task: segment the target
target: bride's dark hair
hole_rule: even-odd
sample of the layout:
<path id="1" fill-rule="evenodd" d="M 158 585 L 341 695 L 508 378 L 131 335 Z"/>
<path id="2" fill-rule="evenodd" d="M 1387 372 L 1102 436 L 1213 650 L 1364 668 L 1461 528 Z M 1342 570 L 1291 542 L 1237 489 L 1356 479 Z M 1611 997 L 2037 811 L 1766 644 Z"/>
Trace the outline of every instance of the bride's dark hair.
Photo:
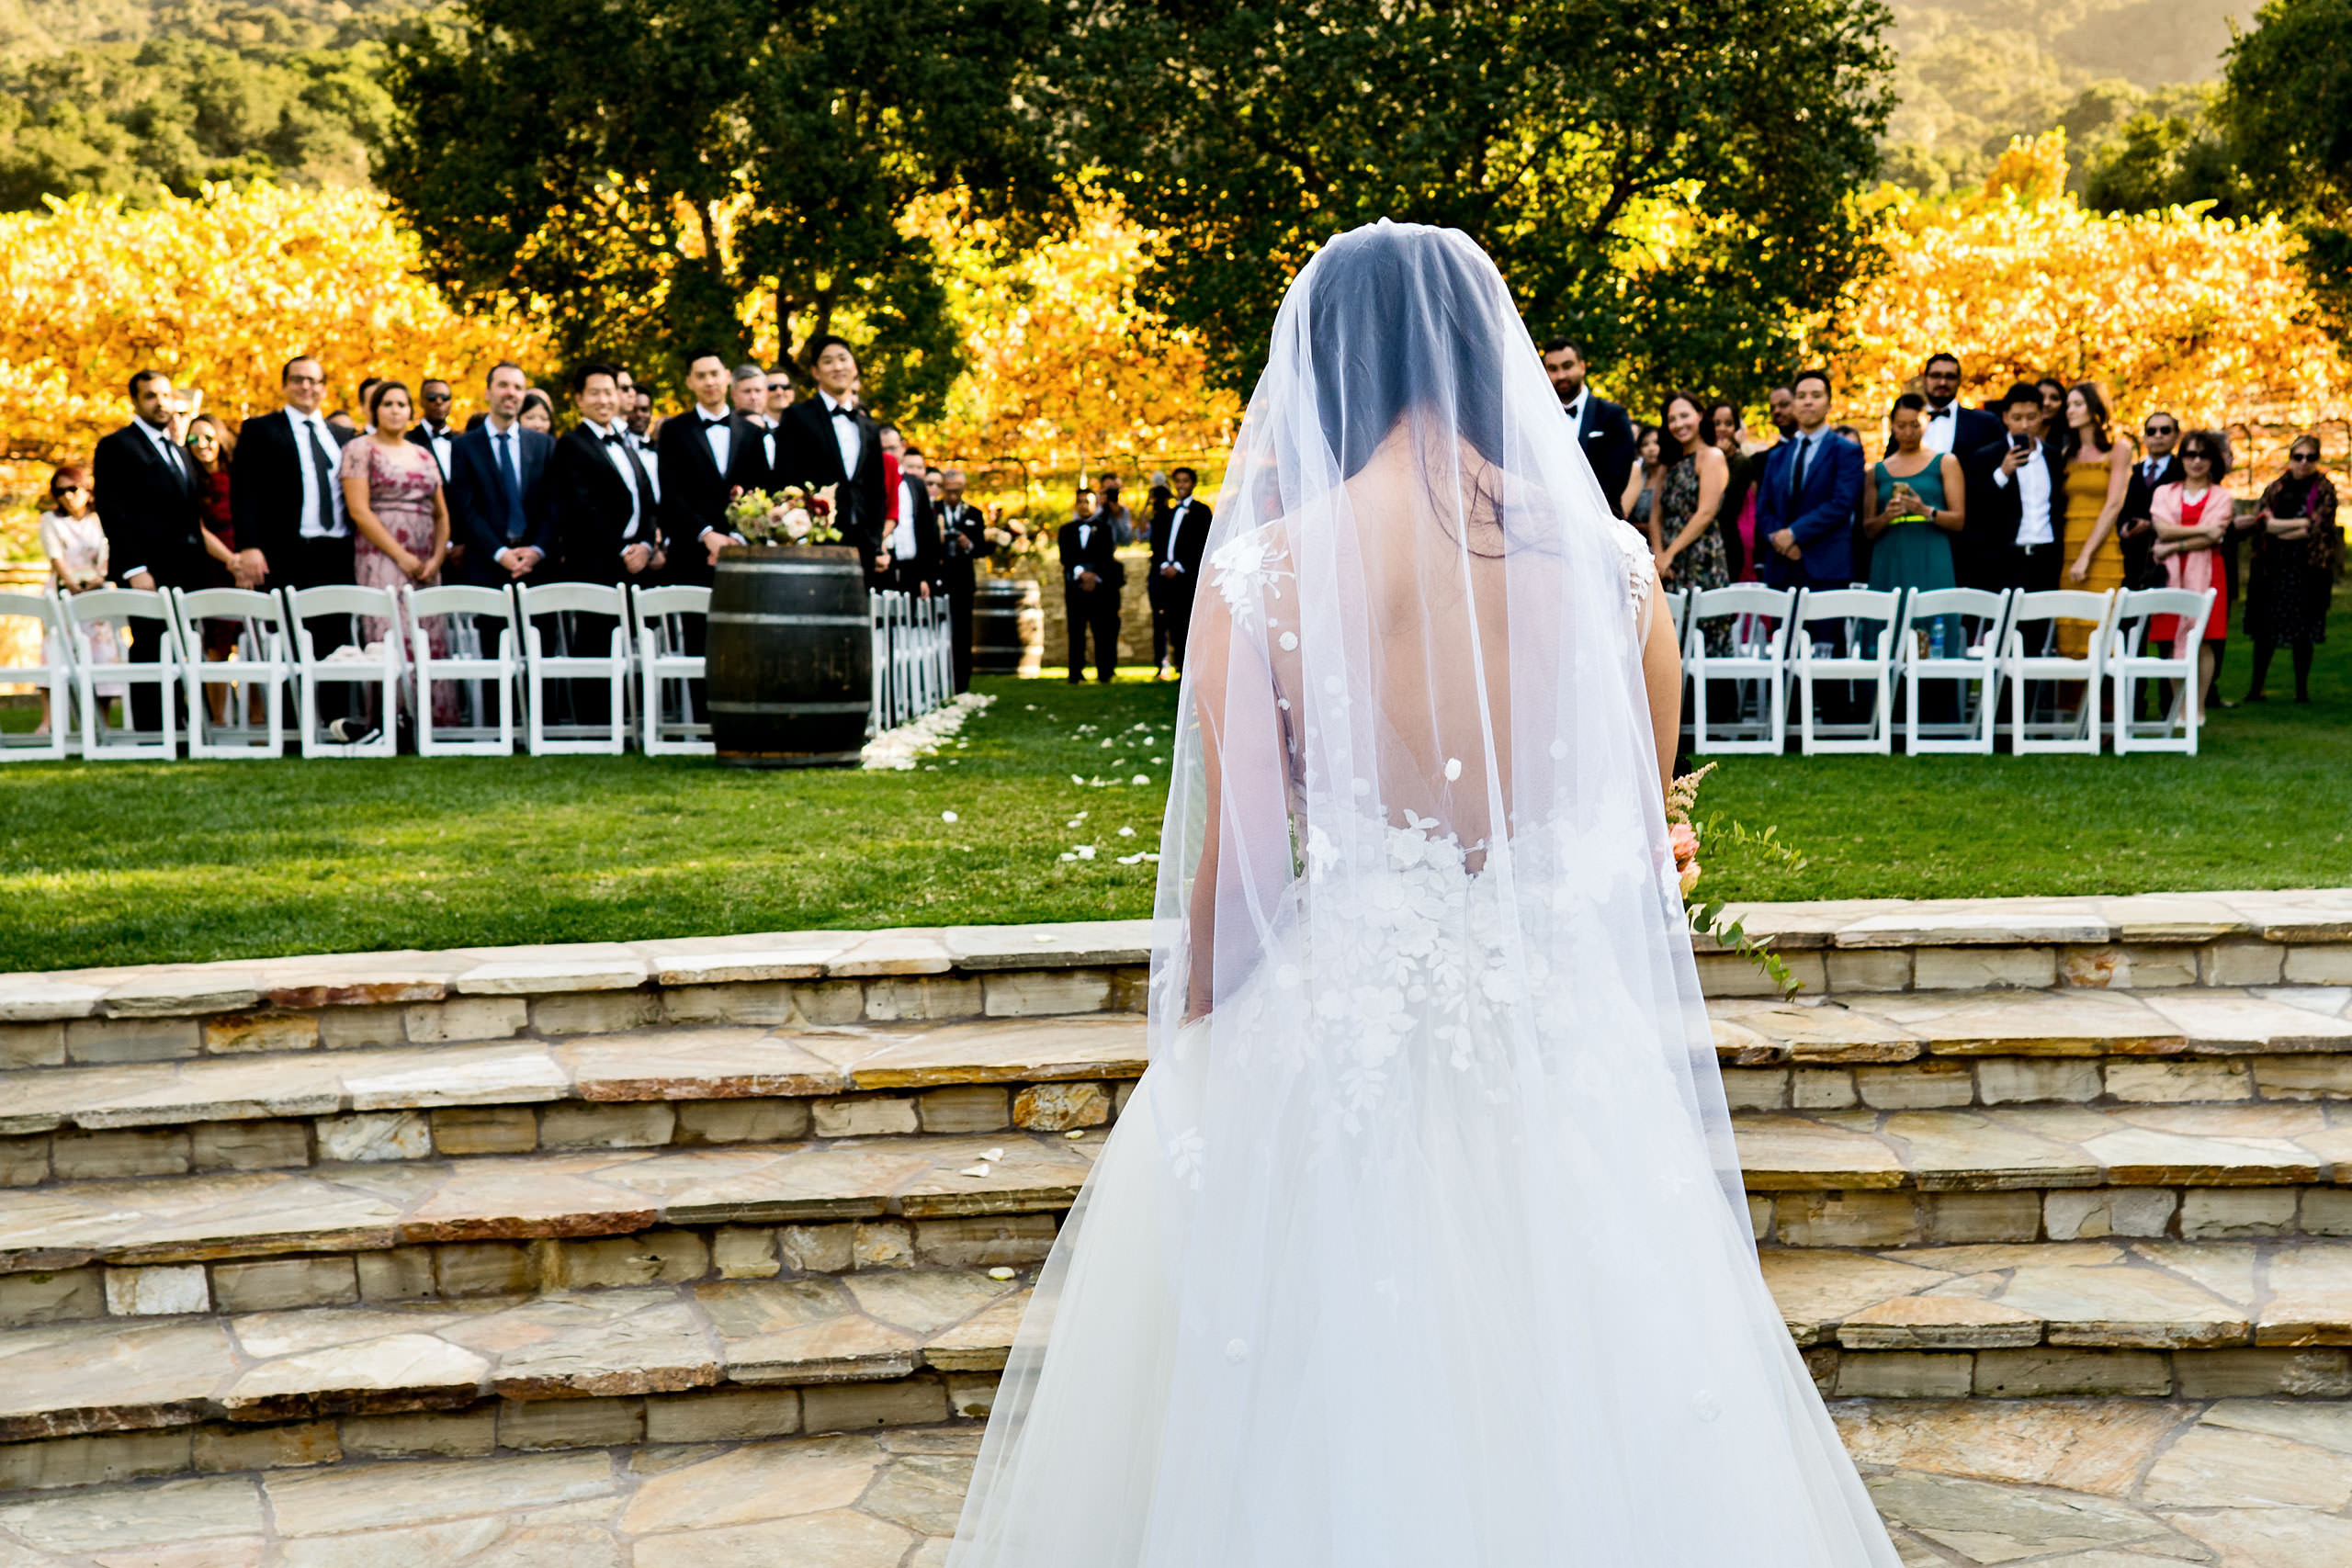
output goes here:
<path id="1" fill-rule="evenodd" d="M 1499 277 L 1473 265 L 1475 254 L 1435 229 L 1381 224 L 1338 237 L 1317 255 L 1308 321 L 1312 367 L 1323 432 L 1345 479 L 1356 474 L 1407 412 L 1419 403 L 1452 419 L 1457 433 L 1491 463 L 1500 463 L 1507 373 L 1501 338 L 1490 331 L 1463 330 L 1465 322 L 1489 321 L 1494 302 L 1510 314 L 1510 300 L 1489 301 Z"/>

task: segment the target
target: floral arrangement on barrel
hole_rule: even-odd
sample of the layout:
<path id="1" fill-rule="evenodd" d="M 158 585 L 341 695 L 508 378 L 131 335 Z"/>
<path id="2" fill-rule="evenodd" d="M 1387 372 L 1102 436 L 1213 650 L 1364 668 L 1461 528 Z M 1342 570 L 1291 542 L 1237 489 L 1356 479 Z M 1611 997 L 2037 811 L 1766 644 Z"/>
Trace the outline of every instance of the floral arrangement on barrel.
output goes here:
<path id="1" fill-rule="evenodd" d="M 993 570 L 1001 572 L 1011 570 L 1017 557 L 1043 552 L 1047 542 L 1043 529 L 1034 529 L 1026 516 L 999 514 L 992 507 L 984 536 L 988 547 L 987 555 Z"/>
<path id="2" fill-rule="evenodd" d="M 788 486 L 775 494 L 757 489 L 737 491 L 728 504 L 725 516 L 731 528 L 753 545 L 776 546 L 826 545 L 839 542 L 843 536 L 832 520 L 835 486 L 828 486 L 812 492 L 799 486 Z"/>
<path id="3" fill-rule="evenodd" d="M 1777 826 L 1758 834 L 1737 821 L 1710 817 L 1703 829 L 1692 820 L 1701 784 L 1718 764 L 1710 763 L 1695 772 L 1675 777 L 1667 793 L 1667 818 L 1686 915 L 1694 934 L 1706 936 L 1747 958 L 1770 978 L 1785 998 L 1794 997 L 1802 986 L 1777 953 L 1747 936 L 1740 921 L 1724 919 L 1725 900 L 1692 897 L 1703 873 L 1698 859 L 1703 837 L 1720 836 L 1739 849 L 1777 861 L 1792 871 L 1804 868 L 1804 855 L 1777 839 Z"/>

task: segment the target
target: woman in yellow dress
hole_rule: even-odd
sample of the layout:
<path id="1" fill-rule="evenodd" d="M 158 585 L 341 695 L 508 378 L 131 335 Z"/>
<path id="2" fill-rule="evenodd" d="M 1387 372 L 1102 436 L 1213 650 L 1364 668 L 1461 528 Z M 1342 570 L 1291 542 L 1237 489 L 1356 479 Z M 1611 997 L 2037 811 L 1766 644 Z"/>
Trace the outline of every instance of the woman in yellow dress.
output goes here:
<path id="1" fill-rule="evenodd" d="M 2064 471 L 2064 543 L 2073 552 L 2062 586 L 2098 592 L 2121 589 L 2125 582 L 2125 565 L 2116 525 L 2128 491 L 2133 460 L 2127 438 L 2116 439 L 2106 403 L 2094 383 L 2083 381 L 2067 389 L 2064 404 L 2064 431 L 2058 443 Z M 2087 649 L 2089 631 L 2081 621 L 2061 621 L 2059 630 L 2060 651 L 2067 657 L 2079 657 Z"/>

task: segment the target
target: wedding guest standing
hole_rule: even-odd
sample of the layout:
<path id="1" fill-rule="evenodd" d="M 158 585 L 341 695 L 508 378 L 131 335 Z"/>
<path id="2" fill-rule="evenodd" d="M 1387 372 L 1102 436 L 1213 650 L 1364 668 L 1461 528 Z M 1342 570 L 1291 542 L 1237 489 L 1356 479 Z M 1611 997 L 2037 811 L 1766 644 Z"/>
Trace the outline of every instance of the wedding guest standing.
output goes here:
<path id="1" fill-rule="evenodd" d="M 1965 525 L 1965 484 L 1957 457 L 1928 449 L 1928 401 L 1920 394 L 1898 396 L 1889 415 L 1894 450 L 1874 465 L 1866 496 L 1863 529 L 1873 541 L 1869 582 L 1872 590 L 1936 590 L 1958 585 L 1951 542 Z"/>
<path id="2" fill-rule="evenodd" d="M 2267 676 L 2276 648 L 2283 643 L 2290 649 L 2297 703 L 2309 703 L 2309 678 L 2315 646 L 2324 641 L 2329 601 L 2344 543 L 2336 520 L 2337 495 L 2332 483 L 2320 468 L 2321 447 L 2316 435 L 2304 434 L 2291 444 L 2287 471 L 2266 488 L 2256 507 L 2243 621 L 2253 644 L 2254 667 L 2246 701 L 2264 701 Z"/>
<path id="3" fill-rule="evenodd" d="M 281 369 L 281 409 L 243 421 L 232 466 L 231 500 L 238 544 L 260 551 L 267 589 L 296 589 L 348 584 L 354 581 L 352 533 L 336 486 L 339 455 L 354 434 L 319 413 L 326 387 L 321 362 L 306 355 L 289 359 Z M 356 692 L 350 682 L 324 682 L 318 688 L 317 716 L 330 730 L 353 716 Z M 321 616 L 309 624 L 315 653 L 322 658 L 351 641 L 347 617 Z"/>
<path id="4" fill-rule="evenodd" d="M 1651 513 L 1656 487 L 1661 469 L 1661 433 L 1657 427 L 1645 423 L 1637 426 L 1635 439 L 1636 462 L 1628 472 L 1623 492 L 1611 505 L 1621 518 L 1647 536 L 1651 526 Z"/>
<path id="5" fill-rule="evenodd" d="M 1190 467 L 1179 467 L 1170 474 L 1170 504 L 1165 523 L 1153 530 L 1149 570 L 1159 585 L 1170 659 L 1177 672 L 1182 674 L 1202 560 L 1214 519 L 1213 508 L 1196 496 L 1197 472 Z"/>
<path id="6" fill-rule="evenodd" d="M 39 542 L 50 566 L 53 587 L 62 598 L 105 586 L 108 579 L 109 541 L 94 508 L 87 478 L 79 467 L 64 466 L 53 472 L 49 493 L 51 507 L 38 518 Z M 121 662 L 123 650 L 114 626 L 106 620 L 83 621 L 75 629 L 74 656 L 83 663 L 93 667 Z M 63 660 L 53 632 L 44 629 L 42 662 L 53 665 Z M 107 701 L 124 695 L 123 683 L 107 681 L 95 686 L 96 696 Z M 41 732 L 62 718 L 51 713 L 48 687 L 40 689 L 42 705 Z"/>
<path id="7" fill-rule="evenodd" d="M 2056 442 L 2064 430 L 2063 410 L 2068 385 L 2053 378 L 2045 377 L 2036 383 L 2038 416 L 2034 433 L 2038 438 L 2045 442 Z"/>
<path id="8" fill-rule="evenodd" d="M 846 339 L 823 334 L 810 344 L 818 396 L 796 400 L 786 412 L 777 441 L 778 480 L 815 490 L 835 485 L 835 519 L 844 543 L 857 548 L 866 559 L 869 581 L 878 584 L 892 564 L 883 543 L 888 507 L 877 426 L 852 400 L 859 373 L 855 355 Z"/>
<path id="9" fill-rule="evenodd" d="M 942 545 L 942 575 L 950 607 L 956 691 L 968 691 L 973 669 L 974 609 L 978 562 L 988 547 L 986 520 L 979 509 L 964 500 L 967 479 L 962 470 L 951 468 L 938 473 L 940 483 L 939 518 Z"/>
<path id="10" fill-rule="evenodd" d="M 2113 439 L 2107 405 L 2094 385 L 2086 381 L 2067 389 L 2063 406 L 2064 427 L 2057 442 L 2064 478 L 2064 547 L 2068 559 L 2064 586 L 2099 592 L 2125 586 L 2125 562 L 2115 526 L 2128 495 L 2132 466 L 2127 441 Z M 2088 646 L 2089 629 L 2077 621 L 2063 624 L 2059 647 L 2067 657 L 2080 657 Z"/>
<path id="11" fill-rule="evenodd" d="M 591 361 L 575 371 L 571 389 L 581 419 L 552 448 L 545 479 L 554 575 L 558 580 L 601 584 L 655 581 L 666 560 L 662 548 L 659 494 L 652 474 L 628 438 L 614 367 Z M 582 725 L 601 725 L 610 720 L 610 691 L 602 680 L 568 681 L 571 713 Z M 608 647 L 616 617 L 577 612 L 567 618 L 571 646 L 602 651 Z"/>
<path id="12" fill-rule="evenodd" d="M 1724 457 L 1729 475 L 1718 516 L 1718 528 L 1724 542 L 1730 582 L 1752 580 L 1755 569 L 1754 551 L 1755 486 L 1762 467 L 1762 454 L 1748 442 L 1742 415 L 1736 405 L 1724 400 L 1711 406 L 1707 418 L 1713 443 Z"/>
<path id="13" fill-rule="evenodd" d="M 1827 428 L 1832 394 L 1827 372 L 1808 369 L 1792 379 L 1791 412 L 1797 427 L 1795 434 L 1773 448 L 1767 462 L 1758 500 L 1757 529 L 1765 551 L 1760 577 L 1771 586 L 1839 587 L 1851 581 L 1855 521 L 1862 487 L 1862 453 L 1858 446 L 1834 434 Z"/>
<path id="14" fill-rule="evenodd" d="M 1566 338 L 1556 338 L 1542 345 L 1542 362 L 1567 421 L 1605 498 L 1623 514 L 1626 483 L 1635 461 L 1635 437 L 1633 423 L 1623 406 L 1598 397 L 1587 385 L 1588 367 L 1581 344 Z"/>
<path id="15" fill-rule="evenodd" d="M 2161 411 L 2149 414 L 2143 423 L 2142 455 L 2132 463 L 2131 479 L 2118 522 L 2117 533 L 2123 558 L 2126 586 L 2137 589 L 2165 586 L 2166 575 L 2162 565 L 2154 559 L 2153 497 L 2155 491 L 2184 477 L 2174 449 L 2180 433 L 2179 422 L 2170 412 Z"/>
<path id="16" fill-rule="evenodd" d="M 1677 590 L 1702 590 L 1726 586 L 1730 580 L 1725 551 L 1718 522 L 1723 497 L 1728 486 L 1728 462 L 1707 434 L 1704 412 L 1690 393 L 1670 393 L 1661 409 L 1660 470 L 1652 502 L 1648 531 L 1661 581 Z"/>
<path id="17" fill-rule="evenodd" d="M 2197 430 L 2184 435 L 2178 449 L 2184 478 L 2178 482 L 2165 485 L 2154 496 L 2154 556 L 2165 564 L 2170 586 L 2195 592 L 2212 591 L 2215 595 L 2199 652 L 2199 682 L 2210 696 L 2226 638 L 2230 605 L 2228 574 L 2219 567 L 2221 547 L 2226 542 L 2232 524 L 2233 502 L 2220 485 L 2229 468 L 2221 436 L 2211 431 Z M 2181 629 L 2175 616 L 2153 616 L 2146 636 L 2159 642 L 2173 642 Z"/>
<path id="18" fill-rule="evenodd" d="M 760 433 L 749 419 L 729 406 L 729 372 L 717 351 L 704 350 L 689 355 L 685 378 L 693 406 L 663 421 L 656 445 L 666 536 L 672 541 L 667 579 L 673 582 L 707 586 L 712 582 L 719 551 L 729 545 L 746 542 L 726 520 L 726 508 L 736 491 L 764 488 L 767 466 L 761 454 Z M 700 617 L 691 617 L 689 637 L 699 634 Z"/>
<path id="19" fill-rule="evenodd" d="M 1124 546 L 1135 542 L 1136 533 L 1132 513 L 1122 499 L 1122 480 L 1116 472 L 1105 471 L 1100 476 L 1096 491 L 1097 502 L 1097 519 L 1110 528 L 1115 545 Z"/>
<path id="20" fill-rule="evenodd" d="M 391 589 L 435 586 L 449 546 L 450 524 L 439 464 L 429 446 L 407 439 L 413 419 L 410 390 L 401 380 L 384 379 L 371 389 L 370 432 L 345 450 L 342 491 L 355 533 L 354 574 L 360 586 Z M 394 640 L 402 650 L 409 649 L 411 629 L 403 610 L 398 622 L 381 616 L 362 617 L 365 642 Z M 456 724 L 458 687 L 451 682 L 435 682 L 430 698 L 435 724 Z M 426 628 L 427 645 L 435 658 L 447 656 L 446 617 L 435 617 Z"/>
<path id="21" fill-rule="evenodd" d="M 408 438 L 432 451 L 446 484 L 451 472 L 453 446 L 458 433 L 449 423 L 454 403 L 453 389 L 446 379 L 431 378 L 420 382 L 418 395 L 420 416 L 410 431 Z"/>
<path id="22" fill-rule="evenodd" d="M 208 581 L 210 559 L 203 546 L 198 469 L 173 431 L 173 388 L 166 376 L 144 369 L 130 378 L 130 394 L 137 414 L 130 424 L 100 440 L 95 451 L 95 503 L 107 541 L 109 568 L 118 581 L 133 589 L 199 588 Z M 130 693 L 132 724 L 142 730 L 161 728 L 164 698 L 156 682 L 138 682 Z M 137 630 L 130 640 L 132 662 L 158 662 L 162 644 L 158 636 Z"/>
<path id="23" fill-rule="evenodd" d="M 264 578 L 262 552 L 237 548 L 231 486 L 235 439 L 224 422 L 211 413 L 198 413 L 187 422 L 186 445 L 199 471 L 199 507 L 206 551 L 214 562 L 209 585 L 256 589 Z M 218 617 L 206 619 L 201 636 L 203 658 L 211 661 L 226 660 L 236 649 L 243 624 L 238 618 Z M 225 722 L 229 690 L 221 686 L 207 686 L 207 695 L 216 722 Z"/>
<path id="24" fill-rule="evenodd" d="M 1124 582 L 1124 567 L 1115 558 L 1115 539 L 1102 512 L 1099 510 L 1062 525 L 1057 541 L 1070 642 L 1068 680 L 1074 684 L 1084 681 L 1088 637 L 1092 637 L 1099 681 L 1109 684 L 1114 678 L 1120 622 L 1120 591 Z"/>
<path id="25" fill-rule="evenodd" d="M 526 429 L 542 435 L 552 436 L 554 425 L 554 404 L 548 394 L 533 387 L 524 393 L 518 414 L 518 423 Z"/>
<path id="26" fill-rule="evenodd" d="M 923 479 L 926 469 L 921 450 L 907 446 L 894 424 L 877 427 L 887 457 L 894 460 L 895 472 L 888 472 L 890 530 L 886 545 L 892 560 L 887 585 L 898 591 L 925 600 L 932 596 L 938 568 L 939 540 L 937 524 Z"/>
<path id="27" fill-rule="evenodd" d="M 537 582 L 548 555 L 550 539 L 542 482 L 554 443 L 544 432 L 529 429 L 520 420 L 527 391 L 520 367 L 503 362 L 487 375 L 485 419 L 453 443 L 450 479 L 445 493 L 453 543 L 465 546 L 459 570 L 462 580 L 481 587 Z M 494 656 L 499 626 L 483 622 L 490 634 L 484 644 L 485 656 Z"/>
<path id="28" fill-rule="evenodd" d="M 2043 591 L 2058 587 L 2064 488 L 2054 451 L 2032 434 L 2041 419 L 2041 397 L 2032 384 L 2013 384 L 1998 407 L 2005 434 L 1974 455 L 1974 473 L 1962 472 L 1970 495 L 1976 500 L 1963 530 L 1962 585 L 1997 592 L 2011 589 Z"/>
<path id="29" fill-rule="evenodd" d="M 1988 411 L 1964 408 L 1957 397 L 1963 375 L 1962 364 L 1953 354 L 1939 352 L 1929 356 L 1923 367 L 1920 378 L 1924 417 L 1922 449 L 1936 454 L 1950 453 L 1964 457 L 2001 436 L 1998 418 Z M 1896 449 L 1890 438 L 1888 456 Z"/>

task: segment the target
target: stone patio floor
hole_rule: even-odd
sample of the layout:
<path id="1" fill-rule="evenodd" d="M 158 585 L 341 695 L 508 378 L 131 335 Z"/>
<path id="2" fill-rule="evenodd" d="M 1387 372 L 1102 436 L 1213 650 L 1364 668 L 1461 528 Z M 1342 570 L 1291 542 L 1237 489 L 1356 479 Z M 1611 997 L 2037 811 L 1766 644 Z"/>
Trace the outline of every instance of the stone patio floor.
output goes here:
<path id="1" fill-rule="evenodd" d="M 980 1433 L 969 1426 L 719 1445 L 587 1450 L 483 1460 L 361 1463 L 314 1470 L 212 1476 L 42 1494 L 0 1504 L 0 1568 L 411 1568 L 423 1563 L 492 1568 L 933 1568 L 943 1563 Z M 1839 1403 L 1831 1407 L 1910 1568 L 2031 1563 L 2036 1568 L 2344 1568 L 2352 1557 L 2352 1405 L 2270 1400 L 2190 1402 L 2082 1400 Z"/>

